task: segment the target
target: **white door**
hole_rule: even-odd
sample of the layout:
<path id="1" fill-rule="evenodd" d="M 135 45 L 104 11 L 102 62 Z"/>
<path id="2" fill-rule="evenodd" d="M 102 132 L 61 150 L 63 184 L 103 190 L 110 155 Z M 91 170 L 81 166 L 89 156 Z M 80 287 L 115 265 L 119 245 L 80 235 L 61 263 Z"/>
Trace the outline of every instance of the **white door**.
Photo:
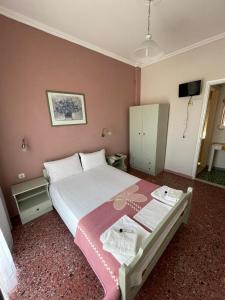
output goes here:
<path id="1" fill-rule="evenodd" d="M 142 106 L 143 107 L 142 111 L 143 127 L 143 139 L 142 146 L 143 144 L 142 157 L 142 169 L 146 172 L 155 175 L 155 166 L 156 156 L 157 136 L 158 116 L 159 106 L 158 104 L 148 105 Z"/>
<path id="2" fill-rule="evenodd" d="M 141 169 L 142 161 L 142 106 L 133 106 L 135 107 L 130 107 L 129 114 L 129 121 L 130 141 L 130 166 L 136 169 Z"/>

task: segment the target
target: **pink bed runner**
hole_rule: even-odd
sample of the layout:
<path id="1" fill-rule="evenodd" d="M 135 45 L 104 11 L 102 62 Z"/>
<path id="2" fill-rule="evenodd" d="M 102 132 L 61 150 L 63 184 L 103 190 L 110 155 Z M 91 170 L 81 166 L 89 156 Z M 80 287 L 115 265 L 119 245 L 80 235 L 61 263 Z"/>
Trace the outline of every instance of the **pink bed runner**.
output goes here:
<path id="1" fill-rule="evenodd" d="M 118 278 L 119 272 L 120 264 L 110 253 L 103 250 L 101 241 L 100 240 L 100 235 L 124 215 L 132 217 L 152 199 L 151 192 L 157 188 L 157 185 L 141 180 L 137 184 L 133 185 L 110 200 L 104 203 L 81 219 L 78 225 L 75 237 L 75 242 L 79 247 L 83 253 L 102 284 L 105 292 L 104 300 L 115 300 L 120 298 L 120 294 Z"/>

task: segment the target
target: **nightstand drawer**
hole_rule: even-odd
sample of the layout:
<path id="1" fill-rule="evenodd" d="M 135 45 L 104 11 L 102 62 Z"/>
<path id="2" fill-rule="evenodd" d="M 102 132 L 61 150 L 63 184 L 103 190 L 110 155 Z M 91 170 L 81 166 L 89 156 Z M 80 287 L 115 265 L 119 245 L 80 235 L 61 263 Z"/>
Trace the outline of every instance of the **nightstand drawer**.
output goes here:
<path id="1" fill-rule="evenodd" d="M 21 220 L 23 224 L 29 222 L 29 221 L 42 215 L 51 210 L 52 210 L 52 204 L 46 192 L 44 194 L 33 197 L 28 200 L 30 201 L 24 201 L 20 203 L 19 202 Z"/>
<path id="2" fill-rule="evenodd" d="M 37 211 L 33 214 L 27 214 L 25 213 L 21 214 L 21 220 L 22 224 L 24 224 L 33 220 L 36 218 L 37 218 L 54 209 L 52 208 L 54 207 L 50 206 L 49 207 L 43 210 L 39 211 Z"/>

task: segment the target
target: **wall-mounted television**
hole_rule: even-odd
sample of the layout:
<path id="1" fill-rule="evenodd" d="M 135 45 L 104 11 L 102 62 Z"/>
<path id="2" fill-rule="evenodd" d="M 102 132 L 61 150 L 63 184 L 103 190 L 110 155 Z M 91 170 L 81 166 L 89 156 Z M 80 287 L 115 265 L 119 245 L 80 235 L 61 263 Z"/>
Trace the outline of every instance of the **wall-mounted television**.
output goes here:
<path id="1" fill-rule="evenodd" d="M 201 92 L 201 80 L 196 80 L 198 81 L 189 82 L 180 84 L 179 87 L 179 97 L 183 97 L 194 96 L 199 95 Z"/>

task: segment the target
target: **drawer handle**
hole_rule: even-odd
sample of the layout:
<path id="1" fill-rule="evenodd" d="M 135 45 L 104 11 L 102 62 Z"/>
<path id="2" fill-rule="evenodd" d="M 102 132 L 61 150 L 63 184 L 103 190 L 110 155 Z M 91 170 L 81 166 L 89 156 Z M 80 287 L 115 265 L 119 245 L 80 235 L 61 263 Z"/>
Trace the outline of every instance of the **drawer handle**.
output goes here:
<path id="1" fill-rule="evenodd" d="M 38 208 L 35 210 L 39 211 L 39 208 Z"/>

